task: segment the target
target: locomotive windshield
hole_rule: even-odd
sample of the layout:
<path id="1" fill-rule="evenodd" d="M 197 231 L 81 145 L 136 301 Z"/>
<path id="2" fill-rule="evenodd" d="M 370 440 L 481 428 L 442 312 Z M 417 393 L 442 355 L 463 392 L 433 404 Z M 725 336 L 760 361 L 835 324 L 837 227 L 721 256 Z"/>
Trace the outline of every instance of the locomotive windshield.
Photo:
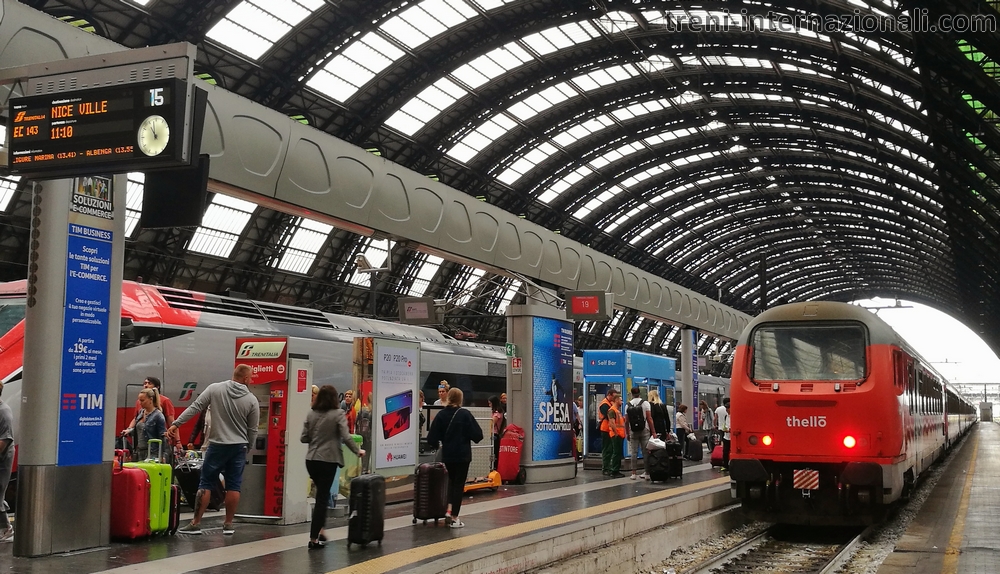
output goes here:
<path id="1" fill-rule="evenodd" d="M 753 353 L 751 367 L 751 377 L 756 381 L 849 381 L 865 379 L 865 365 L 866 331 L 862 325 L 822 325 L 798 323 L 792 325 L 764 325 L 756 329 L 752 337 Z"/>
<path id="2" fill-rule="evenodd" d="M 26 308 L 24 299 L 0 299 L 0 335 L 6 334 L 24 318 Z"/>

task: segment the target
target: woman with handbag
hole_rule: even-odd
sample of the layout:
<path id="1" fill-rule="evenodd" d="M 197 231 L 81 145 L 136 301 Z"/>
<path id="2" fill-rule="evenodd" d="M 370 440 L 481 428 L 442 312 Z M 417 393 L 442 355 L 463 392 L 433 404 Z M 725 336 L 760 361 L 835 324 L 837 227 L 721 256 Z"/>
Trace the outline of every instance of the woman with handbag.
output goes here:
<path id="1" fill-rule="evenodd" d="M 484 437 L 481 427 L 470 412 L 462 407 L 464 397 L 461 389 L 454 387 L 448 391 L 445 407 L 433 420 L 427 439 L 428 446 L 437 449 L 436 460 L 444 463 L 447 469 L 449 483 L 448 488 L 450 509 L 445 518 L 452 528 L 463 528 L 464 524 L 459 517 L 465 485 L 472 457 L 471 442 L 479 443 Z"/>
<path id="2" fill-rule="evenodd" d="M 361 458 L 366 452 L 358 446 L 349 433 L 346 416 L 339 406 L 337 400 L 337 392 L 332 385 L 323 385 L 319 390 L 305 421 L 300 438 L 302 443 L 309 443 L 305 461 L 307 470 L 316 487 L 315 503 L 313 511 L 308 549 L 322 548 L 326 539 L 322 530 L 326 522 L 327 506 L 330 499 L 330 491 L 338 468 L 343 466 L 343 453 L 341 445 L 345 444 Z"/>

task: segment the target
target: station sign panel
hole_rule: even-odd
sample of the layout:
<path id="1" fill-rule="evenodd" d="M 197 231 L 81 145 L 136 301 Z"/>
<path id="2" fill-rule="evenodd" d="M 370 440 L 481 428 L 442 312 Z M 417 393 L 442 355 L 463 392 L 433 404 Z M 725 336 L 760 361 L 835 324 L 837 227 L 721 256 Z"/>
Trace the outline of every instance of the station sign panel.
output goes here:
<path id="1" fill-rule="evenodd" d="M 613 294 L 600 291 L 567 291 L 565 295 L 567 320 L 582 321 L 594 321 L 611 320 L 613 312 Z"/>
<path id="2" fill-rule="evenodd" d="M 184 137 L 188 94 L 186 82 L 176 78 L 166 78 L 160 80 L 17 98 L 11 98 L 7 124 L 8 163 L 11 174 L 40 179 L 95 173 L 112 173 L 181 166 L 186 164 L 187 145 Z"/>

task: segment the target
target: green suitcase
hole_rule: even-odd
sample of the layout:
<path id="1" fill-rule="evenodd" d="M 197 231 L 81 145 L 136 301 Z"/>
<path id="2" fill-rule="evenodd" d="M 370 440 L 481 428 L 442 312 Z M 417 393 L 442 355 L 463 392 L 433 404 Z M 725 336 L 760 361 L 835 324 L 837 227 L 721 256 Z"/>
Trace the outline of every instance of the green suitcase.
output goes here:
<path id="1" fill-rule="evenodd" d="M 147 473 L 150 481 L 150 509 L 149 513 L 150 531 L 154 533 L 167 531 L 169 526 L 169 515 L 172 478 L 171 465 L 160 462 L 163 458 L 163 445 L 161 440 L 152 438 L 149 442 L 150 454 L 155 443 L 159 445 L 159 456 L 155 458 L 150 458 L 143 462 L 131 463 L 125 463 L 124 467 L 141 469 Z"/>

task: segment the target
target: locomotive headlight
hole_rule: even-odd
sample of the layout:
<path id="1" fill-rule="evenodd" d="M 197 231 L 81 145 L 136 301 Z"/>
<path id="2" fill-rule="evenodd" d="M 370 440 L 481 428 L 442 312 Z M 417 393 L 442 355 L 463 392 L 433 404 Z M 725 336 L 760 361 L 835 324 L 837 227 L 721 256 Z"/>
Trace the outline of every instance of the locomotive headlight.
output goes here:
<path id="1" fill-rule="evenodd" d="M 771 446 L 772 442 L 772 437 L 769 435 L 764 435 L 761 440 L 762 444 L 765 446 Z"/>
<path id="2" fill-rule="evenodd" d="M 853 448 L 856 446 L 857 442 L 853 436 L 848 435 L 844 437 L 843 442 L 844 446 L 848 448 Z"/>

